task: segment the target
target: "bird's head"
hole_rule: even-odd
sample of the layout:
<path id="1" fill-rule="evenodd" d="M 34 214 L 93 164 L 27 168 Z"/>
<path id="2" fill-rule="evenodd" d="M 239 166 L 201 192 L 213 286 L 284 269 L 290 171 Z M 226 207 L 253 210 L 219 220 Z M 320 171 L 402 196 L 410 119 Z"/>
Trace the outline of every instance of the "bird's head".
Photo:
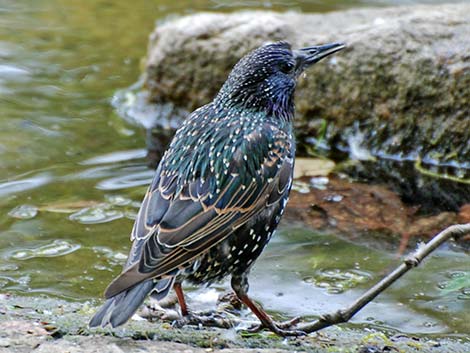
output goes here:
<path id="1" fill-rule="evenodd" d="M 293 96 L 298 76 L 308 67 L 329 55 L 342 49 L 346 46 L 341 43 L 335 43 L 308 47 L 297 50 L 292 50 L 290 44 L 286 42 L 277 42 L 259 47 L 245 56 L 236 64 L 219 93 L 216 100 L 226 105 L 236 106 L 257 111 L 265 111 L 269 114 L 290 119 L 294 112 Z"/>

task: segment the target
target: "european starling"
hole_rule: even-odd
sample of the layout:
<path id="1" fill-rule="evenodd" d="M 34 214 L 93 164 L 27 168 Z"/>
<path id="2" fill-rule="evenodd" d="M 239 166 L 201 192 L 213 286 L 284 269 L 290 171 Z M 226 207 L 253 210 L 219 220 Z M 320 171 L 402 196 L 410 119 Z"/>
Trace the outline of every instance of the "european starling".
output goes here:
<path id="1" fill-rule="evenodd" d="M 294 114 L 293 94 L 298 76 L 304 69 L 331 54 L 344 48 L 344 44 L 336 43 L 293 50 L 287 42 L 279 42 L 259 47 L 241 59 L 236 65 L 213 101 L 191 113 L 178 130 L 157 168 L 155 176 L 145 196 L 131 234 L 132 246 L 124 271 L 105 290 L 106 302 L 91 320 L 90 327 L 109 324 L 114 327 L 125 323 L 135 312 L 149 294 L 161 300 L 174 287 L 183 316 L 189 315 L 181 285 L 184 279 L 196 284 L 209 284 L 231 275 L 231 285 L 238 298 L 251 309 L 265 327 L 280 335 L 298 334 L 276 323 L 248 297 L 248 273 L 275 231 L 287 202 L 292 183 L 295 149 L 292 121 Z"/>

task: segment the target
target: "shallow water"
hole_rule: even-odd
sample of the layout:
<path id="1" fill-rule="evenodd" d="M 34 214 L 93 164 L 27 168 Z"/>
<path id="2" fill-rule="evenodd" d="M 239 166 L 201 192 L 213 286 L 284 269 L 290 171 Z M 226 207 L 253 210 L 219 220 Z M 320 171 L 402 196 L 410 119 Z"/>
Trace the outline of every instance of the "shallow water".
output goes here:
<path id="1" fill-rule="evenodd" d="M 139 62 L 145 54 L 147 38 L 156 21 L 201 10 L 231 11 L 240 8 L 265 8 L 279 10 L 328 11 L 356 6 L 386 6 L 394 1 L 278 1 L 268 2 L 240 1 L 155 1 L 111 2 L 104 0 L 82 1 L 72 0 L 0 1 L 0 291 L 22 294 L 43 294 L 76 300 L 96 299 L 124 262 L 129 245 L 128 234 L 146 186 L 154 173 L 145 166 L 145 132 L 119 118 L 109 102 L 117 90 L 132 85 L 139 77 Z M 285 223 L 257 265 L 251 278 L 251 293 L 268 308 L 288 315 L 315 315 L 344 306 L 380 277 L 395 261 L 392 254 L 343 241 L 331 236 L 317 234 L 298 226 Z M 407 276 L 358 315 L 354 322 L 385 326 L 405 332 L 422 333 L 469 332 L 470 306 L 470 259 L 466 255 L 442 249 L 421 268 Z M 197 302 L 202 290 L 198 290 L 191 296 Z"/>

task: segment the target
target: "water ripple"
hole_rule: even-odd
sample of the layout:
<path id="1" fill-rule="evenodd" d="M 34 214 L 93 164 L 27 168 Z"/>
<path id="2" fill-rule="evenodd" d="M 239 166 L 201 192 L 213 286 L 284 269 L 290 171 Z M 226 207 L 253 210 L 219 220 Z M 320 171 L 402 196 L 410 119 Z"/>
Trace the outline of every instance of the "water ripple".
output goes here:
<path id="1" fill-rule="evenodd" d="M 124 212 L 110 208 L 110 205 L 102 204 L 97 206 L 85 208 L 77 212 L 70 215 L 68 219 L 84 224 L 94 224 L 105 223 L 113 221 L 124 217 Z"/>
<path id="2" fill-rule="evenodd" d="M 21 219 L 29 219 L 33 218 L 37 215 L 38 211 L 37 207 L 32 205 L 28 205 L 24 204 L 26 205 L 21 205 L 16 207 L 7 214 L 11 217 Z"/>
<path id="3" fill-rule="evenodd" d="M 135 159 L 139 159 L 143 158 L 147 155 L 147 151 L 144 149 L 133 149 L 135 150 L 119 151 L 94 157 L 81 162 L 82 165 L 87 165 L 106 164 L 127 161 Z"/>
<path id="4" fill-rule="evenodd" d="M 137 172 L 103 180 L 96 184 L 96 188 L 102 190 L 118 190 L 123 189 L 150 184 L 155 172 L 152 170 L 145 170 L 143 171 Z"/>
<path id="5" fill-rule="evenodd" d="M 9 77 L 14 77 L 16 81 L 17 79 L 18 81 L 19 76 L 25 76 L 25 75 L 29 76 L 30 72 L 27 70 L 16 66 L 8 65 L 2 65 L 4 64 L 0 65 L 0 76 L 4 78 Z"/>
<path id="6" fill-rule="evenodd" d="M 49 183 L 53 179 L 51 175 L 47 173 L 43 173 L 32 177 L 18 180 L 3 182 L 0 183 L 0 196 L 4 196 L 36 188 L 44 185 Z"/>
<path id="7" fill-rule="evenodd" d="M 13 251 L 10 255 L 11 258 L 18 260 L 25 260 L 33 258 L 44 257 L 56 257 L 66 255 L 71 253 L 77 250 L 81 247 L 79 244 L 75 244 L 65 240 L 55 240 L 51 243 L 34 248 L 26 249 L 20 249 Z"/>
<path id="8" fill-rule="evenodd" d="M 315 276 L 304 278 L 304 282 L 313 284 L 318 287 L 327 289 L 328 293 L 333 294 L 338 294 L 355 287 L 362 283 L 364 283 L 371 279 L 371 275 L 363 271 L 355 270 L 329 269 L 321 269 L 316 271 Z"/>

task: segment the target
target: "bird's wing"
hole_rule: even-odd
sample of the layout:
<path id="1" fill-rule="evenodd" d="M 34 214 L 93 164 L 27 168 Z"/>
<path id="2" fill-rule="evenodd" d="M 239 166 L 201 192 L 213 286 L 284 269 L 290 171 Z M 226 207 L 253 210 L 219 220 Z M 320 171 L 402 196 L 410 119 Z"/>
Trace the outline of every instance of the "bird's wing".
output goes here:
<path id="1" fill-rule="evenodd" d="M 256 213 L 275 203 L 288 192 L 291 184 L 294 148 L 288 135 L 270 124 L 261 127 L 245 138 L 232 154 L 229 161 L 220 156 L 222 171 L 217 174 L 213 170 L 205 175 L 186 181 L 179 178 L 177 173 L 166 173 L 161 163 L 157 171 L 154 181 L 146 194 L 135 223 L 132 234 L 133 244 L 127 265 L 122 274 L 112 282 L 105 292 L 105 296 L 109 298 L 134 285 L 147 279 L 169 274 L 187 266 L 189 262 L 223 240 L 236 229 L 244 224 Z"/>

